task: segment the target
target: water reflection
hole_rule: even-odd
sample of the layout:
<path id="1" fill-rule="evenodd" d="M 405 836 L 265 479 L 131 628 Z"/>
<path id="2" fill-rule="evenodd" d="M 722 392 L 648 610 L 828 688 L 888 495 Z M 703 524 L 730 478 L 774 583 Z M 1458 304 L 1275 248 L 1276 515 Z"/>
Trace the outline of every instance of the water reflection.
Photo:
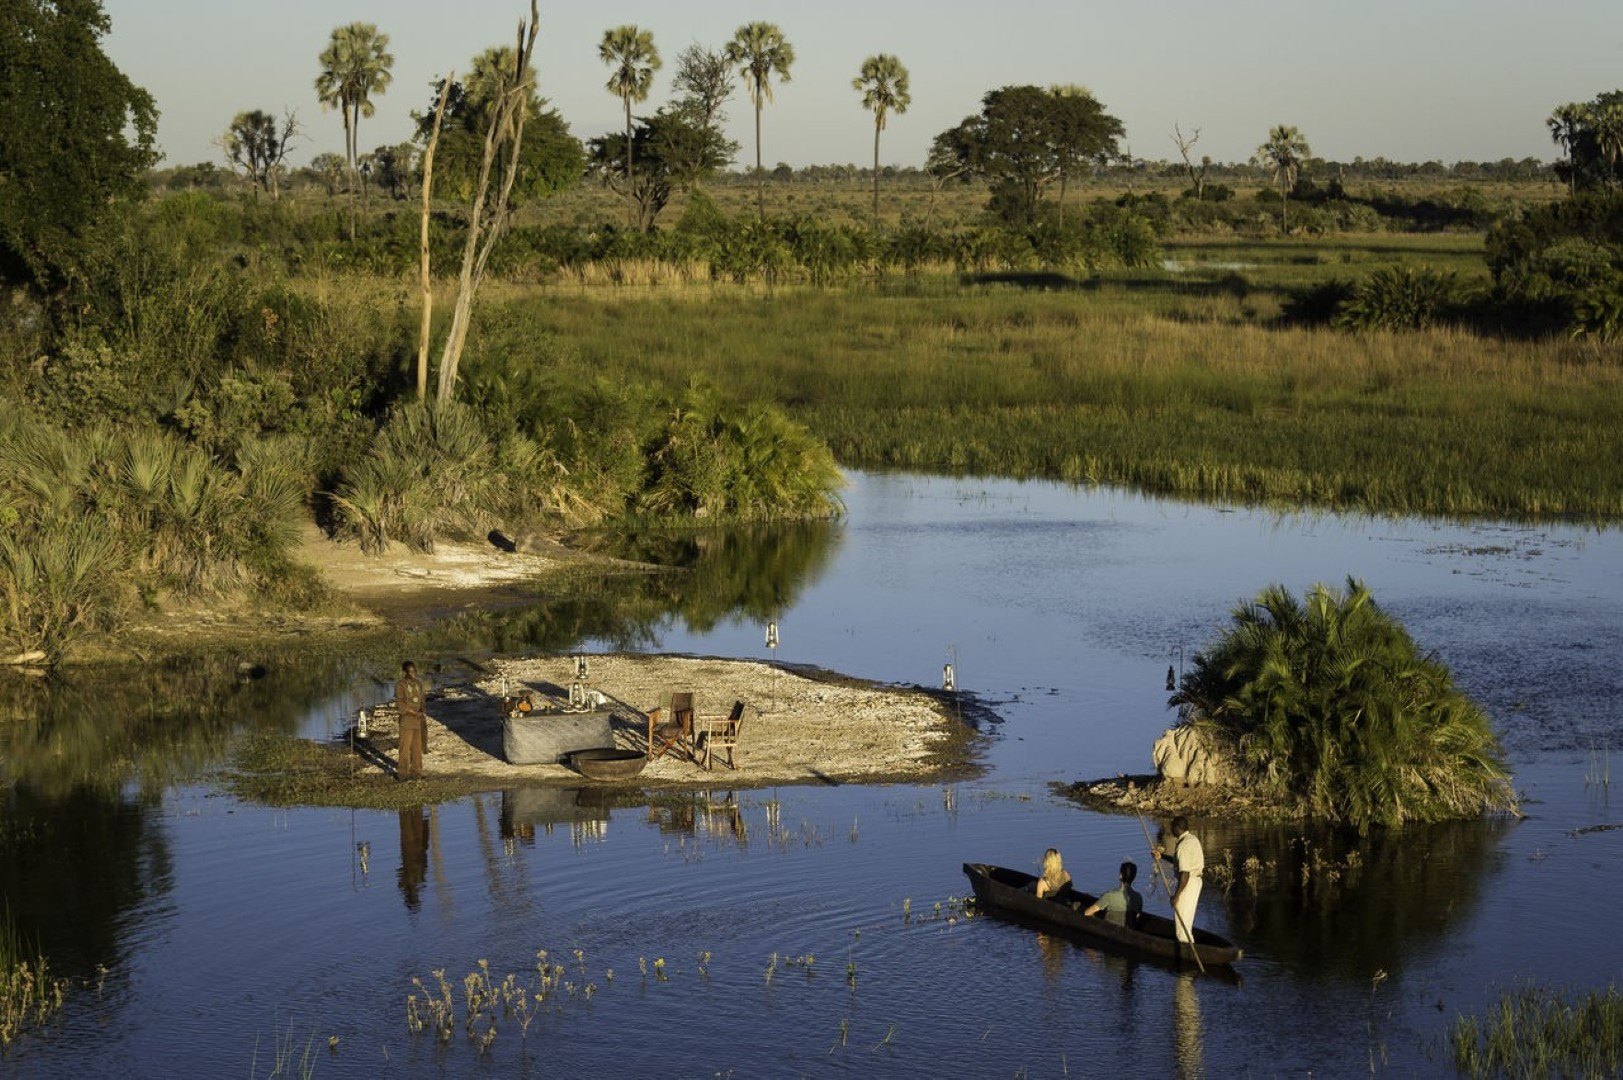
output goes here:
<path id="1" fill-rule="evenodd" d="M 1365 981 L 1373 970 L 1400 971 L 1416 950 L 1432 947 L 1469 916 L 1502 864 L 1502 840 L 1515 822 L 1500 818 L 1406 827 L 1360 837 L 1354 832 L 1323 827 L 1247 825 L 1229 822 L 1203 822 L 1196 826 L 1208 850 L 1208 892 L 1203 897 L 1226 907 L 1232 937 L 1252 952 L 1263 952 L 1294 969 Z"/>
<path id="2" fill-rule="evenodd" d="M 407 910 L 416 911 L 421 907 L 421 892 L 426 879 L 428 865 L 429 823 L 425 807 L 420 805 L 399 810 L 400 867 L 398 873 L 398 883 Z"/>
<path id="3" fill-rule="evenodd" d="M 0 675 L 0 903 L 10 910 L 19 933 L 37 944 L 55 969 L 85 976 L 98 966 L 115 967 L 122 951 L 121 931 L 132 909 L 170 891 L 172 870 L 160 799 L 166 786 L 193 778 L 225 756 L 236 734 L 250 725 L 290 731 L 300 715 L 332 685 L 333 666 L 325 663 L 283 664 L 270 656 L 251 663 L 225 654 L 180 658 L 165 663 L 106 665 L 68 676 L 37 679 Z"/>
<path id="4" fill-rule="evenodd" d="M 1195 975 L 1185 972 L 1174 980 L 1172 1028 L 1175 1064 L 1178 1077 L 1194 1080 L 1205 1076 L 1204 1061 L 1204 1031 Z"/>
<path id="5" fill-rule="evenodd" d="M 576 847 L 586 842 L 599 842 L 606 837 L 612 796 L 607 796 L 602 789 L 530 786 L 502 791 L 500 827 L 503 839 L 534 847 L 538 825 L 544 836 L 550 837 L 558 825 L 568 826 Z"/>
<path id="6" fill-rule="evenodd" d="M 622 650 L 649 647 L 674 617 L 694 632 L 705 633 L 729 618 L 764 620 L 790 607 L 827 566 L 838 546 L 839 526 L 827 521 L 724 530 L 639 532 L 625 537 L 578 537 L 575 542 L 613 555 L 670 568 L 670 572 L 638 574 L 620 573 L 586 576 L 551 593 L 544 604 L 470 615 L 432 632 L 444 645 L 476 645 L 499 652 L 566 649 L 586 639 L 605 641 Z"/>

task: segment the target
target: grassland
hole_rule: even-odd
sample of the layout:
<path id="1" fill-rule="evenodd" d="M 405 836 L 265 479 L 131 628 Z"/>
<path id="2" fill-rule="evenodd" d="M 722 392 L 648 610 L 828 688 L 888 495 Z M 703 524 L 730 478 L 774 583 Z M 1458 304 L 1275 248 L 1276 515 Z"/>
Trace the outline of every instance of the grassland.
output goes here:
<path id="1" fill-rule="evenodd" d="M 1082 281 L 1049 274 L 974 280 L 939 272 L 826 288 L 509 286 L 495 295 L 482 324 L 479 353 L 545 357 L 569 381 L 628 377 L 675 385 L 700 376 L 746 398 L 779 401 L 829 442 L 845 465 L 1116 483 L 1189 497 L 1360 508 L 1377 512 L 1613 518 L 1623 513 L 1623 464 L 1615 436 L 1623 417 L 1623 366 L 1613 351 L 1563 337 L 1521 340 L 1451 326 L 1418 332 L 1357 334 L 1284 325 L 1278 317 L 1290 289 L 1399 262 L 1453 270 L 1466 288 L 1487 284 L 1476 234 L 1436 233 L 1277 239 L 1185 239 L 1168 245 L 1166 269 L 1114 272 Z"/>

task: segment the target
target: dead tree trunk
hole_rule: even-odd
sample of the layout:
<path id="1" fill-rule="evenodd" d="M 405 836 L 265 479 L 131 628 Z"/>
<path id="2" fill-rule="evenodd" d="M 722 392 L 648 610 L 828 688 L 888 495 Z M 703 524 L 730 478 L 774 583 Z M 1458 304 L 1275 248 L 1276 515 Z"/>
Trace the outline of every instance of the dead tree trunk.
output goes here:
<path id="1" fill-rule="evenodd" d="M 537 0 L 531 0 L 529 26 L 520 21 L 513 82 L 497 96 L 485 138 L 479 173 L 471 203 L 452 321 L 440 363 L 437 398 L 442 405 L 454 397 L 460 359 L 469 327 L 473 302 L 491 253 L 510 217 L 510 197 L 517 175 L 530 88 L 526 76 L 532 56 L 538 29 Z M 493 175 L 499 168 L 501 175 L 498 193 L 491 193 Z"/>
<path id="2" fill-rule="evenodd" d="M 433 301 L 430 248 L 431 195 L 434 159 L 444 113 L 454 75 L 454 70 L 443 82 L 432 128 L 423 159 L 422 209 L 420 228 L 420 259 L 422 306 L 417 372 L 417 396 L 420 401 L 426 400 Z"/>

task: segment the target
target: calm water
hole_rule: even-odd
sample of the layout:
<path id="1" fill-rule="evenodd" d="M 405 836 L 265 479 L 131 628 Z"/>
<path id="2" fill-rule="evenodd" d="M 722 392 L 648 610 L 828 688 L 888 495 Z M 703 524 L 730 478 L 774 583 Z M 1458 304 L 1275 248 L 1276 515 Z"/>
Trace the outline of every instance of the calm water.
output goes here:
<path id="1" fill-rule="evenodd" d="M 95 980 L 48 1030 L 13 1049 L 2 1068 L 17 1075 L 268 1075 L 282 1057 L 310 1055 L 317 1075 L 738 1074 L 1317 1075 L 1448 1073 L 1446 1032 L 1454 1017 L 1529 979 L 1580 988 L 1605 986 L 1623 966 L 1610 930 L 1623 880 L 1623 830 L 1573 834 L 1623 817 L 1584 776 L 1597 768 L 1593 747 L 1619 743 L 1623 535 L 1572 528 L 1275 517 L 1038 484 L 856 475 L 843 528 L 698 544 L 641 541 L 695 567 L 682 584 L 490 619 L 480 630 L 505 649 L 570 643 L 764 657 L 763 622 L 780 622 L 778 658 L 890 681 L 938 684 L 943 662 L 997 709 L 982 780 L 954 785 L 788 788 L 611 804 L 589 792 L 513 791 L 405 813 L 257 809 L 217 792 L 205 778 L 236 732 L 252 724 L 322 736 L 346 710 L 382 695 L 386 665 L 272 664 L 270 679 L 240 681 L 234 664 L 135 674 L 112 686 L 34 690 L 13 686 L 1 739 L 10 787 L 0 841 L 4 898 L 60 970 Z M 1049 782 L 1148 770 L 1148 743 L 1167 724 L 1165 670 L 1208 639 L 1234 603 L 1276 580 L 1294 588 L 1359 575 L 1493 712 L 1529 802 L 1527 820 L 1445 826 L 1366 843 L 1301 831 L 1197 822 L 1209 852 L 1260 863 L 1254 883 L 1203 895 L 1201 919 L 1247 948 L 1239 987 L 1105 955 L 993 919 L 955 917 L 964 860 L 1028 866 L 1052 843 L 1084 888 L 1108 886 L 1118 862 L 1146 848 L 1137 821 L 1085 812 L 1051 795 Z M 449 1045 L 407 1032 L 405 998 L 441 968 L 456 990 L 477 964 L 534 982 L 537 949 L 567 970 L 526 1031 L 506 1020 L 484 1056 L 459 1026 Z"/>

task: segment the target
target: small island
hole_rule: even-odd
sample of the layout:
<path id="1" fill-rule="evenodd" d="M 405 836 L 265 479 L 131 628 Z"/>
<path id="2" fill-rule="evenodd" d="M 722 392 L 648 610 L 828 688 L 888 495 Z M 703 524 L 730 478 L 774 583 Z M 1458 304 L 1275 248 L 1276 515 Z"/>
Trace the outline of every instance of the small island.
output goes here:
<path id="1" fill-rule="evenodd" d="M 1233 609 L 1230 626 L 1194 661 L 1169 702 L 1180 710 L 1180 723 L 1158 739 L 1151 753 L 1157 775 L 1083 781 L 1064 789 L 1065 794 L 1091 808 L 1118 811 L 1327 821 L 1359 829 L 1519 812 L 1503 753 L 1486 714 L 1455 685 L 1449 669 L 1432 654 L 1423 652 L 1397 620 L 1380 608 L 1365 584 L 1349 578 L 1343 591 L 1317 584 L 1300 601 L 1278 585 Z"/>

